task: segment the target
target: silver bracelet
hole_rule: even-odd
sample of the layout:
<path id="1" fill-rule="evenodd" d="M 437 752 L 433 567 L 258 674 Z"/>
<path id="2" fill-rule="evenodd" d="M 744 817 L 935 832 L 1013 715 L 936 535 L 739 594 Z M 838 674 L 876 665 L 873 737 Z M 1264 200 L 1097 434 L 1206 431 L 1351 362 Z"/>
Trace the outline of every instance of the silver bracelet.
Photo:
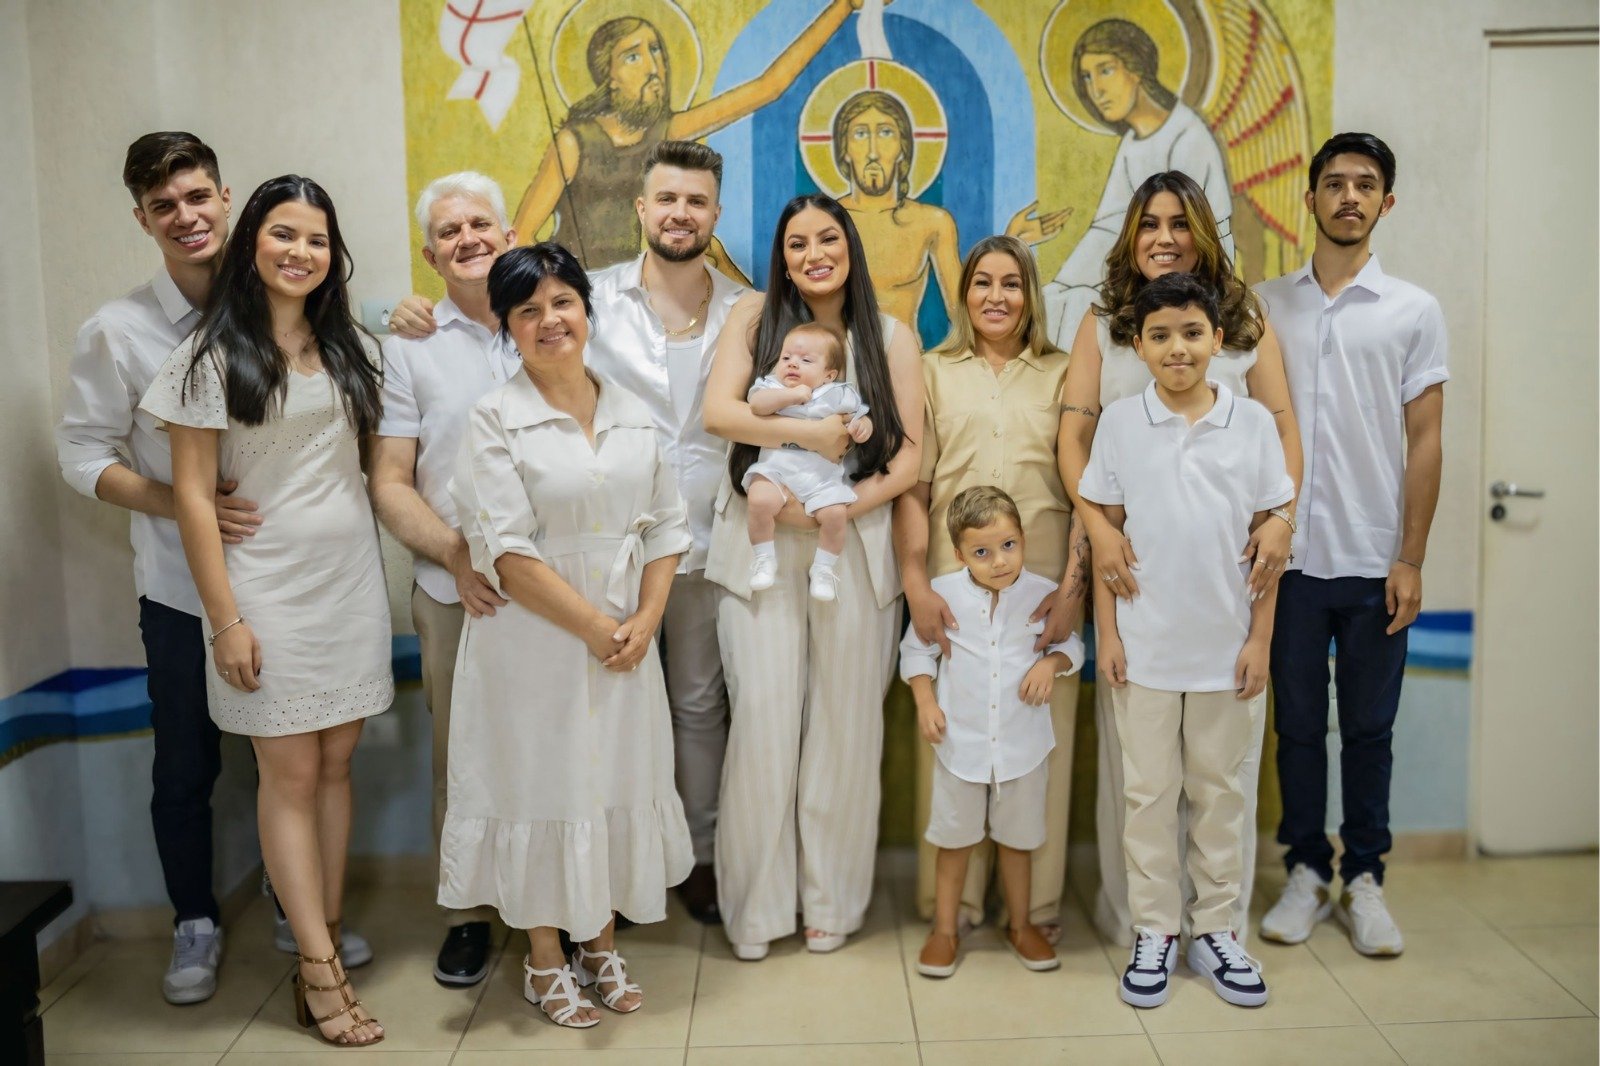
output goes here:
<path id="1" fill-rule="evenodd" d="M 223 633 L 235 626 L 245 622 L 243 616 L 241 615 L 217 630 L 207 638 L 207 646 L 214 646 L 216 639 Z"/>

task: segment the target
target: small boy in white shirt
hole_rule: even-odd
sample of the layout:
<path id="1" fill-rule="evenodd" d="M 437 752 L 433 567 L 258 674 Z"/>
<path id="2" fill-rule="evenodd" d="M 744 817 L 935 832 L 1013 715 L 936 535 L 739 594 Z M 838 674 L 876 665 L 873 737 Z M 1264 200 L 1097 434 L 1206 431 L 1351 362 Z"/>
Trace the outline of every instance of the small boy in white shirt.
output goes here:
<path id="1" fill-rule="evenodd" d="M 1294 497 L 1274 419 L 1265 407 L 1206 379 L 1207 364 L 1222 344 L 1216 296 L 1190 274 L 1171 274 L 1152 281 L 1135 297 L 1135 347 L 1155 379 L 1142 393 L 1106 407 L 1079 488 L 1080 497 L 1125 532 L 1138 551 L 1140 596 L 1130 601 L 1116 599 L 1107 580 L 1096 582 L 1095 618 L 1099 675 L 1113 687 L 1113 709 L 1122 747 L 1126 817 L 1123 843 L 1136 944 L 1120 985 L 1121 999 L 1137 1007 L 1157 1007 L 1167 999 L 1182 916 L 1178 819 L 1179 794 L 1188 800 L 1188 870 L 1197 895 L 1188 908 L 1193 937 L 1187 953 L 1190 968 L 1208 979 L 1225 1002 L 1260 1007 L 1268 997 L 1258 964 L 1244 952 L 1230 923 L 1244 872 L 1240 839 L 1255 828 L 1246 824 L 1239 772 L 1256 729 L 1267 672 L 1276 592 L 1252 600 L 1240 556 L 1253 529 Z"/>
<path id="2" fill-rule="evenodd" d="M 1076 633 L 1040 654 L 1033 649 L 1045 623 L 1029 621 L 1039 602 L 1055 588 L 1055 582 L 1023 569 L 1024 536 L 1016 503 L 998 487 L 973 485 L 957 495 L 947 514 L 947 530 L 965 569 L 932 579 L 932 586 L 949 606 L 957 624 L 949 629 L 950 655 L 940 669 L 940 645 L 926 642 L 909 626 L 901 645 L 901 675 L 915 694 L 920 732 L 935 748 L 931 808 L 926 840 L 937 847 L 934 924 L 918 961 L 918 972 L 927 977 L 949 977 L 956 968 L 961 894 L 971 850 L 987 834 L 996 844 L 1000 880 L 1011 923 L 1007 940 L 1024 967 L 1040 972 L 1060 965 L 1053 948 L 1029 919 L 1031 852 L 1045 842 L 1046 826 L 1047 756 L 1055 745 L 1049 708 L 1055 678 L 1075 672 L 1083 663 L 1083 645 Z"/>
<path id="3" fill-rule="evenodd" d="M 837 597 L 834 565 L 844 548 L 849 504 L 858 499 L 843 465 L 807 450 L 764 448 L 742 479 L 748 502 L 748 533 L 754 552 L 749 582 L 752 593 L 771 588 L 776 576 L 775 522 L 788 496 L 792 494 L 819 523 L 818 548 L 809 572 L 810 594 L 816 601 L 831 602 Z M 863 444 L 873 433 L 868 408 L 853 385 L 837 380 L 845 369 L 844 343 L 835 331 L 817 323 L 803 323 L 788 331 L 772 374 L 758 378 L 747 394 L 752 413 L 819 420 L 839 413 L 853 416 L 847 427 L 852 441 Z"/>

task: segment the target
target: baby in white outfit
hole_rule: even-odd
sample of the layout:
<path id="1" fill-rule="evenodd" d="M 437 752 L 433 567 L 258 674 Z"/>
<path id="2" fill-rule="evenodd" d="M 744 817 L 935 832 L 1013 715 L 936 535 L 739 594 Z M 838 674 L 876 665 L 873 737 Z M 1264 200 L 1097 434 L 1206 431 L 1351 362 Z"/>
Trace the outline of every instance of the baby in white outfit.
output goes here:
<path id="1" fill-rule="evenodd" d="M 809 573 L 810 595 L 823 603 L 837 598 L 836 580 L 833 567 L 844 546 L 848 519 L 847 506 L 857 498 L 842 464 L 807 450 L 764 448 L 741 482 L 748 499 L 748 534 L 755 553 L 749 577 L 752 593 L 772 587 L 778 566 L 774 541 L 776 516 L 792 494 L 820 524 L 818 547 Z M 873 426 L 858 392 L 851 384 L 837 380 L 845 368 L 844 343 L 835 331 L 815 323 L 804 323 L 789 331 L 772 374 L 757 379 L 747 398 L 753 413 L 820 420 L 838 414 L 851 415 L 848 431 L 853 442 L 862 443 L 870 438 Z"/>

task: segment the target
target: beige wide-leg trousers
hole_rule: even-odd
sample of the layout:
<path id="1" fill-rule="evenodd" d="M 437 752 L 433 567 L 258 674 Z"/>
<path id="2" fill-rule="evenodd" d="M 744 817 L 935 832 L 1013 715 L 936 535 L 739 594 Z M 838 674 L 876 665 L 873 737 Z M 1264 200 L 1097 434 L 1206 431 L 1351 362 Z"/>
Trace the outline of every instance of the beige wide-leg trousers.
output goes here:
<path id="1" fill-rule="evenodd" d="M 1029 920 L 1036 925 L 1059 923 L 1060 908 L 1065 886 L 1074 737 L 1080 676 L 1076 674 L 1056 678 L 1050 705 L 1055 745 L 1046 761 L 1049 782 L 1046 797 L 1046 840 L 1032 855 Z M 971 854 L 961 900 L 961 917 L 975 926 L 983 921 L 985 892 L 989 884 L 994 854 L 992 843 L 986 839 Z M 931 921 L 934 908 L 936 852 L 919 831 L 917 900 L 920 917 Z M 925 827 L 929 822 L 934 757 L 932 746 L 919 737 L 917 743 L 916 826 Z"/>
<path id="2" fill-rule="evenodd" d="M 1104 682 L 1096 684 L 1096 711 L 1099 736 L 1096 825 L 1101 884 L 1095 907 L 1095 921 L 1102 934 L 1118 945 L 1130 948 L 1135 917 L 1131 909 L 1126 836 L 1127 812 L 1137 800 L 1127 792 L 1128 760 L 1123 741 L 1123 720 L 1118 708 L 1132 690 L 1163 697 L 1173 695 L 1143 688 L 1131 683 L 1121 691 Z M 1237 886 L 1227 923 L 1244 943 L 1249 926 L 1248 915 L 1254 877 L 1257 794 L 1265 718 L 1265 693 L 1243 704 L 1230 692 L 1188 695 L 1190 701 L 1215 700 L 1217 716 L 1243 725 L 1244 731 L 1236 737 L 1230 734 L 1222 743 L 1240 743 L 1245 751 L 1235 774 L 1243 811 L 1235 835 L 1227 840 L 1228 849 L 1236 850 L 1239 867 Z M 1197 845 L 1192 831 L 1193 817 L 1184 795 L 1186 766 L 1178 773 L 1177 811 L 1163 845 L 1174 859 L 1170 872 L 1178 886 L 1178 925 L 1173 928 L 1186 937 L 1192 934 L 1191 916 L 1202 904 L 1203 884 L 1197 887 L 1192 875 Z M 1204 845 L 1214 851 L 1221 846 L 1221 840 L 1213 835 Z M 1188 708 L 1181 707 L 1177 712 L 1188 730 Z M 1149 789 L 1148 781 L 1136 784 L 1139 789 Z M 1186 731 L 1179 744 L 1189 739 Z M 1142 793 L 1138 802 L 1149 801 Z M 1172 713 L 1170 700 L 1165 711 Z"/>
<path id="3" fill-rule="evenodd" d="M 448 783 L 448 743 L 454 672 L 466 611 L 460 603 L 443 604 L 414 584 L 411 602 L 413 623 L 419 637 L 421 668 L 425 699 L 432 721 L 432 811 L 434 858 L 437 866 L 440 840 L 446 815 Z M 473 921 L 491 921 L 498 916 L 494 907 L 484 906 L 463 910 L 445 909 L 447 921 L 451 927 Z"/>
<path id="4" fill-rule="evenodd" d="M 884 698 L 893 666 L 900 612 L 898 598 L 886 608 L 877 607 L 860 538 L 852 533 L 837 565 L 838 600 L 821 604 L 809 598 L 807 573 L 816 549 L 817 535 L 779 527 L 776 537 L 778 572 L 774 586 L 746 600 L 725 591 L 720 598 L 717 627 L 731 707 L 715 845 L 719 903 L 730 942 L 762 944 L 795 933 L 797 909 L 806 925 L 833 934 L 859 930 L 871 896 L 878 827 Z"/>

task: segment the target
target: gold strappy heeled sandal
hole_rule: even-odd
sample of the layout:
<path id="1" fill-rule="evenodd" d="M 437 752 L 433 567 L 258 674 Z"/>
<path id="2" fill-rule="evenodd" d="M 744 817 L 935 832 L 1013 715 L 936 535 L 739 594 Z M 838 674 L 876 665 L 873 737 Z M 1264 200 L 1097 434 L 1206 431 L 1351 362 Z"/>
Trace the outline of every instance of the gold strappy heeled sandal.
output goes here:
<path id="1" fill-rule="evenodd" d="M 362 1007 L 361 1000 L 352 998 L 350 983 L 337 954 L 322 958 L 313 958 L 297 954 L 296 959 L 302 964 L 329 966 L 337 984 L 331 985 L 314 985 L 306 983 L 297 970 L 293 984 L 294 1001 L 297 1021 L 302 1027 L 310 1028 L 325 1042 L 338 1047 L 352 1047 L 367 1046 L 383 1041 L 384 1033 L 369 1040 L 345 1040 L 355 1030 L 363 1026 L 378 1026 L 377 1019 L 372 1017 L 357 1018 L 353 1012 Z M 340 992 L 344 1005 L 321 1018 L 312 1014 L 306 999 L 306 992 L 336 992 Z M 320 1029 L 321 1024 L 346 1015 L 353 1019 L 351 1024 L 331 1038 Z"/>

